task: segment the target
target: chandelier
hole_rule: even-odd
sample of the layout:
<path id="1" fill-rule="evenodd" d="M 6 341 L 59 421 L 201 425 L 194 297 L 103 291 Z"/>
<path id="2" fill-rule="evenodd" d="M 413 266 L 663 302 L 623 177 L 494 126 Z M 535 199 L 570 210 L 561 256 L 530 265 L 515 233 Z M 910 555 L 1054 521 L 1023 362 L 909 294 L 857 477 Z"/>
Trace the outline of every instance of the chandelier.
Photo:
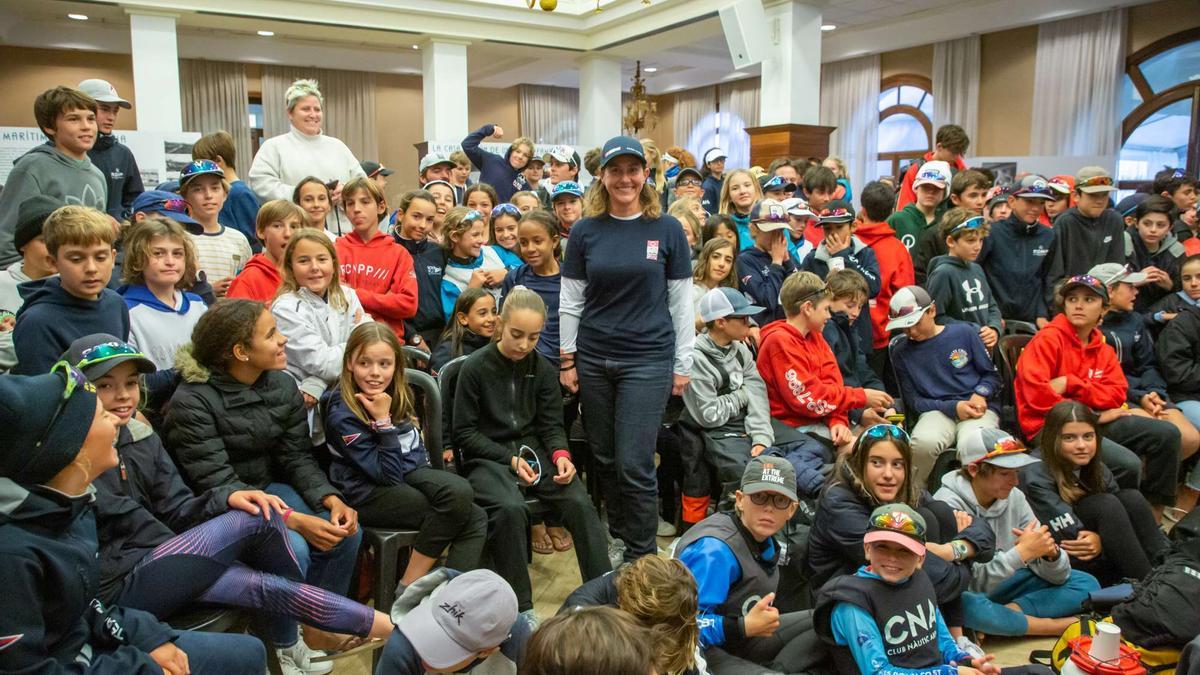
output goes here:
<path id="1" fill-rule="evenodd" d="M 657 104 L 647 99 L 645 83 L 641 73 L 640 60 L 636 62 L 636 68 L 630 93 L 630 100 L 625 104 L 622 119 L 623 128 L 635 136 L 644 128 L 654 128 L 657 124 Z"/>
<path id="2" fill-rule="evenodd" d="M 558 0 L 526 0 L 527 7 L 532 10 L 535 6 L 539 6 L 544 11 L 550 12 L 555 10 L 558 4 Z M 595 13 L 599 13 L 602 11 L 601 4 L 601 0 L 595 0 Z M 652 0 L 642 0 L 642 6 L 650 6 Z"/>

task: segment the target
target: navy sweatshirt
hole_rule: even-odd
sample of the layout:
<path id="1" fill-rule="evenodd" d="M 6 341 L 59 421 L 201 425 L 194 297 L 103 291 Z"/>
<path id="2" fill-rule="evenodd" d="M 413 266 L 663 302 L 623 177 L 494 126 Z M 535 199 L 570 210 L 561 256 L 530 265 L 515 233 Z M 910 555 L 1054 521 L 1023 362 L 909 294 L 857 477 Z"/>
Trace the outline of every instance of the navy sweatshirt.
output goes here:
<path id="1" fill-rule="evenodd" d="M 461 143 L 462 149 L 474 165 L 480 169 L 480 182 L 490 185 L 495 189 L 500 203 L 508 203 L 515 192 L 525 189 L 526 183 L 521 174 L 525 167 L 516 170 L 508 163 L 512 148 L 502 156 L 486 151 L 479 147 L 482 142 L 494 134 L 494 125 L 487 124 L 467 136 Z"/>
<path id="2" fill-rule="evenodd" d="M 930 263 L 926 287 L 936 304 L 938 323 L 950 323 L 954 321 L 968 322 L 980 327 L 992 327 L 998 334 L 1002 331 L 1001 314 L 995 302 L 987 277 L 979 265 L 951 255 L 933 257 Z"/>
<path id="3" fill-rule="evenodd" d="M 39 374 L 48 372 L 75 339 L 97 333 L 107 333 L 128 341 L 130 326 L 129 313 L 123 298 L 113 290 L 104 288 L 97 300 L 86 300 L 72 295 L 62 288 L 60 277 L 52 277 L 24 283 L 18 287 L 25 301 L 16 317 L 13 339 L 18 363 L 13 369 L 14 374 Z"/>
<path id="4" fill-rule="evenodd" d="M 736 263 L 739 288 L 753 304 L 766 308 L 753 318 L 759 326 L 764 326 L 773 321 L 786 318 L 779 299 L 780 291 L 786 277 L 798 270 L 789 255 L 781 265 L 773 263 L 770 254 L 755 246 L 742 251 L 738 254 Z"/>
<path id="5" fill-rule="evenodd" d="M 1011 216 L 993 224 L 976 261 L 984 270 L 995 301 L 1003 318 L 1034 323 L 1038 317 L 1049 318 L 1049 313 L 1046 301 L 1046 281 L 1055 239 L 1054 230 L 1037 222 L 1028 225 Z"/>
<path id="6" fill-rule="evenodd" d="M 868 287 L 868 298 L 876 298 L 881 288 L 880 267 L 874 250 L 857 237 L 851 237 L 851 246 L 831 255 L 822 241 L 805 259 L 799 269 L 814 273 L 822 279 L 826 279 L 832 266 L 831 259 L 840 258 L 844 268 L 856 270 L 864 277 Z M 870 311 L 862 311 L 853 325 L 859 336 L 862 345 L 869 347 L 873 344 L 873 330 Z"/>
<path id="7" fill-rule="evenodd" d="M 535 273 L 530 265 L 525 264 L 507 273 L 501 285 L 500 305 L 502 309 L 504 300 L 515 286 L 521 285 L 538 294 L 546 305 L 546 320 L 536 347 L 537 351 L 557 366 L 560 359 L 559 307 L 561 284 L 561 274 L 542 276 Z"/>
<path id="8" fill-rule="evenodd" d="M 972 323 L 955 323 L 944 326 L 940 334 L 917 343 L 903 335 L 892 342 L 891 352 L 898 382 L 905 395 L 906 403 L 911 404 L 918 415 L 933 410 L 941 412 L 952 420 L 958 420 L 956 404 L 978 394 L 988 400 L 989 409 L 1000 412 L 996 395 L 999 388 L 999 378 L 990 356 Z"/>
<path id="9" fill-rule="evenodd" d="M 441 302 L 441 289 L 446 259 L 445 251 L 440 245 L 429 240 L 415 241 L 403 238 L 397 233 L 392 237 L 411 254 L 418 290 L 418 305 L 416 315 L 412 318 L 405 321 L 405 331 L 406 339 L 411 340 L 416 335 L 438 334 L 445 328 L 446 321 Z"/>
<path id="10" fill-rule="evenodd" d="M 1144 317 L 1138 312 L 1109 311 L 1099 327 L 1106 341 L 1115 351 L 1128 384 L 1128 400 L 1131 406 L 1139 406 L 1141 398 L 1150 392 L 1157 392 L 1163 399 L 1167 399 L 1167 385 L 1157 367 L 1153 338 L 1146 326 Z"/>

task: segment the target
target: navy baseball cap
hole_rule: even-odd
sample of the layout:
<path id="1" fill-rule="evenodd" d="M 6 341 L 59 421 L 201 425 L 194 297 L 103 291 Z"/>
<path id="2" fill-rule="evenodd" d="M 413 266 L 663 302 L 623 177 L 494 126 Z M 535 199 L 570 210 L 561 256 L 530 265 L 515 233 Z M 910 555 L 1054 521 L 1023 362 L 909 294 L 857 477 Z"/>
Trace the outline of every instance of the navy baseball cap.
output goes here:
<path id="1" fill-rule="evenodd" d="M 135 214 L 139 212 L 160 214 L 185 225 L 200 227 L 199 223 L 188 215 L 186 201 L 176 193 L 160 190 L 149 190 L 138 195 L 133 202 L 130 212 Z"/>
<path id="2" fill-rule="evenodd" d="M 781 190 L 789 194 L 794 193 L 797 189 L 796 185 L 781 176 L 773 176 L 763 184 L 762 189 L 764 192 Z"/>
<path id="3" fill-rule="evenodd" d="M 602 150 L 600 168 L 603 168 L 613 159 L 620 156 L 634 156 L 644 164 L 646 160 L 641 143 L 637 139 L 627 136 L 618 136 L 610 139 L 605 143 Z"/>

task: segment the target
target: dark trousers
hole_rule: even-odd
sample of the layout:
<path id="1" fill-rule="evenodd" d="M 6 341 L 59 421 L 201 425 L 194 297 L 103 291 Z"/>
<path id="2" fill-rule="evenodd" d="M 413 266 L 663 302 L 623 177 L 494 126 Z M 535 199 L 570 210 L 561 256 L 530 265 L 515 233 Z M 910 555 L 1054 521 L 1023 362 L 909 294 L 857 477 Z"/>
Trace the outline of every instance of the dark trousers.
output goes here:
<path id="1" fill-rule="evenodd" d="M 1136 490 L 1122 489 L 1115 494 L 1103 493 L 1086 496 L 1073 506 L 1085 529 L 1096 532 L 1100 536 L 1103 549 L 1100 556 L 1090 561 L 1081 561 L 1071 557 L 1071 566 L 1094 575 L 1103 586 L 1119 583 L 1125 578 L 1142 579 L 1151 571 L 1154 558 L 1169 545 L 1169 541 L 1156 522 L 1149 504 L 1144 496 Z"/>
<path id="2" fill-rule="evenodd" d="M 1105 441 L 1110 440 L 1137 455 L 1132 459 L 1106 442 L 1101 449 L 1103 459 L 1122 488 L 1139 489 L 1151 503 L 1161 505 L 1174 505 L 1179 472 L 1181 436 L 1177 428 L 1170 422 L 1138 416 L 1129 415 L 1120 418 L 1103 427 Z M 1141 472 L 1141 460 L 1145 459 L 1145 471 Z M 1140 481 L 1133 471 L 1134 466 L 1139 470 Z"/>
<path id="3" fill-rule="evenodd" d="M 766 673 L 804 673 L 825 661 L 827 649 L 814 630 L 811 610 L 780 614 L 780 627 L 771 637 L 749 638 L 735 646 L 709 648 L 704 652 L 710 671 L 722 675 L 762 675 Z"/>
<path id="4" fill-rule="evenodd" d="M 449 547 L 445 566 L 462 571 L 469 571 L 478 567 L 486 539 L 487 517 L 482 508 L 473 502 L 474 492 L 467 480 L 459 476 L 426 466 L 407 473 L 404 484 L 377 487 L 364 499 L 353 505 L 359 514 L 360 522 L 367 526 L 388 529 L 417 529 L 418 533 L 413 548 L 419 553 L 437 559 Z"/>
<path id="5" fill-rule="evenodd" d="M 1186 645 L 1181 652 L 1177 667 L 1175 671 L 1176 675 L 1200 675 L 1200 635 Z"/>
<path id="6" fill-rule="evenodd" d="M 530 554 L 529 532 L 531 515 L 516 476 L 509 466 L 487 460 L 468 462 L 468 479 L 475 492 L 475 499 L 488 515 L 488 546 L 495 571 L 510 583 L 516 594 L 520 612 L 532 609 L 532 592 L 528 569 Z M 583 581 L 588 581 L 611 571 L 603 529 L 595 509 L 579 477 L 564 486 L 553 481 L 554 469 L 544 458 L 542 479 L 536 485 L 525 487 L 526 493 L 537 498 L 559 516 L 574 539 L 574 547 Z"/>
<path id="7" fill-rule="evenodd" d="M 610 534 L 626 543 L 625 560 L 630 561 L 658 551 L 656 542 L 658 493 L 654 458 L 656 441 L 672 386 L 672 363 L 670 359 L 644 363 L 636 363 L 599 359 L 580 353 L 576 357 L 583 420 L 593 454 L 593 463 L 603 489 Z"/>

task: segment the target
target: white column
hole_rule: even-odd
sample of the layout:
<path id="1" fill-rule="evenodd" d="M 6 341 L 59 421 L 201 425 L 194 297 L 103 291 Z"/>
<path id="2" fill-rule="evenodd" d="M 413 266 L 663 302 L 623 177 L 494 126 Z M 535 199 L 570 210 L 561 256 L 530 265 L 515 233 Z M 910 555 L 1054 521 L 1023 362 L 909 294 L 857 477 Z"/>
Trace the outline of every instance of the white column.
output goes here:
<path id="1" fill-rule="evenodd" d="M 136 116 L 138 130 L 177 133 L 183 131 L 180 90 L 179 66 L 175 15 L 134 13 L 130 12 L 130 33 L 134 86 L 136 99 L 133 111 Z"/>
<path id="2" fill-rule="evenodd" d="M 603 145 L 610 137 L 621 135 L 622 95 L 621 62 L 617 59 L 596 55 L 586 55 L 580 58 L 580 71 L 578 143 L 581 157 L 585 149 Z"/>
<path id="3" fill-rule="evenodd" d="M 762 82 L 760 89 L 760 126 L 794 123 L 819 125 L 819 114 L 822 19 L 821 8 L 794 0 L 787 1 L 767 8 L 768 32 L 771 37 L 770 56 L 761 66 Z"/>
<path id="4" fill-rule="evenodd" d="M 433 38 L 422 43 L 423 87 L 423 117 L 424 137 L 425 141 L 460 141 L 469 133 L 468 122 L 468 93 L 467 42 L 438 38 Z"/>

